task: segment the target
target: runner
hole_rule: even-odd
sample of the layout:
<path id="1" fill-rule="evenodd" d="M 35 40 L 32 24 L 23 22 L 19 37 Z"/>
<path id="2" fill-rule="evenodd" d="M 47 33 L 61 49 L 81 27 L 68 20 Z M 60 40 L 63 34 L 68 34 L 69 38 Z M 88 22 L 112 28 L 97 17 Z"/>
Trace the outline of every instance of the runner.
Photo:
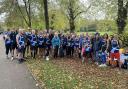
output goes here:
<path id="1" fill-rule="evenodd" d="M 32 32 L 30 40 L 31 52 L 31 57 L 35 59 L 37 52 L 37 38 L 35 30 L 32 30 Z"/>
<path id="2" fill-rule="evenodd" d="M 25 39 L 23 35 L 23 30 L 25 29 L 19 29 L 19 32 L 17 36 L 16 37 L 17 44 L 18 50 L 18 59 L 19 63 L 22 63 L 24 60 L 23 55 L 25 47 Z"/>

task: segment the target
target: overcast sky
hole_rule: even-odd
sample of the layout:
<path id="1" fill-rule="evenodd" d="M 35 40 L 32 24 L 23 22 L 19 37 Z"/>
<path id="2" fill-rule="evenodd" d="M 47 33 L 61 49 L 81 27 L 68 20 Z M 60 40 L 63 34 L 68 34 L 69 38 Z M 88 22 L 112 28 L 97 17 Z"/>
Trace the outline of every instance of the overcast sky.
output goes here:
<path id="1" fill-rule="evenodd" d="M 90 16 L 92 15 L 85 15 L 86 19 L 87 18 L 95 19 L 95 18 L 99 19 L 103 19 L 105 17 L 103 13 L 104 12 L 97 12 L 99 13 L 95 13 L 95 15 Z M 0 15 L 0 22 L 3 22 L 5 18 L 5 13 L 1 14 Z M 85 4 L 87 7 L 89 4 L 88 0 L 81 0 L 81 2 Z M 3 0 L 0 0 L 1 1 Z M 23 0 L 21 0 L 21 1 L 22 1 Z"/>

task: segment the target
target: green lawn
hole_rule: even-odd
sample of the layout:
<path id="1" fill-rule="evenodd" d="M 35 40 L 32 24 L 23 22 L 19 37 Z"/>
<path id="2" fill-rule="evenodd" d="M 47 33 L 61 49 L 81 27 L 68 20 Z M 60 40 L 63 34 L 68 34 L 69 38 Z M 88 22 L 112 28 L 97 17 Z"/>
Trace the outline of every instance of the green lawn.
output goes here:
<path id="1" fill-rule="evenodd" d="M 128 72 L 119 72 L 118 69 L 110 69 L 110 71 L 109 72 L 109 68 L 102 68 L 104 69 L 98 68 L 94 65 L 82 65 L 80 62 L 72 60 L 65 60 L 67 61 L 61 60 L 44 61 L 36 60 L 27 61 L 27 65 L 28 67 L 31 71 L 38 81 L 40 86 L 45 89 L 128 89 L 126 86 L 128 85 L 128 78 L 127 80 L 126 75 Z M 124 75 L 125 77 L 123 77 Z"/>
<path id="2" fill-rule="evenodd" d="M 99 32 L 102 36 L 103 35 L 106 33 L 109 35 L 112 35 L 116 32 L 112 32 L 108 31 L 110 32 Z M 80 35 L 82 33 L 86 34 L 86 32 L 79 32 L 76 34 Z M 90 34 L 95 34 L 97 32 L 87 32 Z"/>

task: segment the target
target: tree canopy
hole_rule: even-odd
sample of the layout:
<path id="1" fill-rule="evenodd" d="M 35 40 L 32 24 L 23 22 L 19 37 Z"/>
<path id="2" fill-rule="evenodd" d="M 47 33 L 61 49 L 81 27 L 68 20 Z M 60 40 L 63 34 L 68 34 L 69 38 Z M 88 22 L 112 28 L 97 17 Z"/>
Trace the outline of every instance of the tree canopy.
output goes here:
<path id="1" fill-rule="evenodd" d="M 72 32 L 80 30 L 81 27 L 86 27 L 92 24 L 94 24 L 97 26 L 97 30 L 101 31 L 102 28 L 102 31 L 112 28 L 111 29 L 113 32 L 114 30 L 122 33 L 128 27 L 127 25 L 128 19 L 127 21 L 128 11 L 128 1 L 126 0 L 1 0 L 0 3 L 0 14 L 5 13 L 5 17 L 4 24 L 6 24 L 7 27 L 19 27 L 43 29 L 66 30 L 70 30 L 68 31 Z M 110 25 L 113 24 L 113 26 Z"/>

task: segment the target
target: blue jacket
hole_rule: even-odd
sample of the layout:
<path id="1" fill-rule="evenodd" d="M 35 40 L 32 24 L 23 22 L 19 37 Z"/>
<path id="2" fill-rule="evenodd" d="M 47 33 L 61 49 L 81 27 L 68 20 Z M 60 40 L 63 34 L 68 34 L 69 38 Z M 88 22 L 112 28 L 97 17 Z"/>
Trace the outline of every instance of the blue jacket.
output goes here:
<path id="1" fill-rule="evenodd" d="M 51 46 L 51 42 L 50 38 L 46 38 L 46 44 L 48 48 Z"/>
<path id="2" fill-rule="evenodd" d="M 11 45 L 11 40 L 9 39 L 5 39 L 5 44 L 6 46 L 9 45 L 7 46 Z"/>
<path id="3" fill-rule="evenodd" d="M 41 45 L 39 46 L 43 45 L 44 41 L 44 38 L 42 36 L 38 36 L 38 45 Z"/>
<path id="4" fill-rule="evenodd" d="M 81 37 L 79 39 L 79 47 L 81 48 L 83 43 L 84 39 L 85 38 Z"/>
<path id="5" fill-rule="evenodd" d="M 66 46 L 67 44 L 67 38 L 66 37 L 62 37 L 61 40 L 61 44 L 62 46 Z"/>
<path id="6" fill-rule="evenodd" d="M 12 32 L 10 33 L 11 45 L 15 45 L 16 43 L 16 37 L 17 33 L 16 32 Z"/>
<path id="7" fill-rule="evenodd" d="M 25 47 L 25 40 L 24 36 L 19 36 L 19 40 L 18 38 L 19 42 L 18 45 L 19 43 L 19 47 Z"/>
<path id="8" fill-rule="evenodd" d="M 30 42 L 31 46 L 36 46 L 37 44 L 37 36 L 33 34 L 32 33 Z"/>
<path id="9" fill-rule="evenodd" d="M 102 42 L 100 38 L 98 40 L 94 39 L 93 42 L 93 51 L 97 51 L 101 50 L 102 46 Z"/>
<path id="10" fill-rule="evenodd" d="M 58 46 L 60 46 L 60 38 L 58 37 L 53 37 L 52 41 L 52 45 L 53 47 Z"/>

